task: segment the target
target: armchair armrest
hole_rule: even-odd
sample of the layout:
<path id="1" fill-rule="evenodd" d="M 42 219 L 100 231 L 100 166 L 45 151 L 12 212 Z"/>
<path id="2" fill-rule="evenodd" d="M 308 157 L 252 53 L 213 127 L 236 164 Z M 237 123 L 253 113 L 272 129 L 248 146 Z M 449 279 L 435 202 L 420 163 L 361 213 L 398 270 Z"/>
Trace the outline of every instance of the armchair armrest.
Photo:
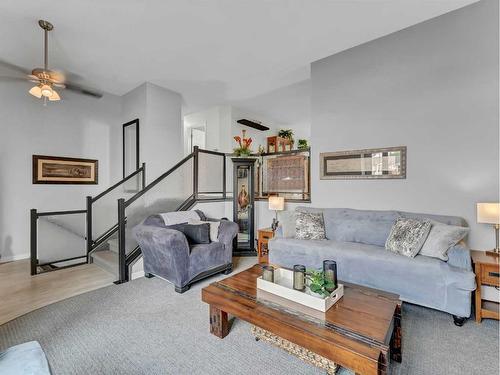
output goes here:
<path id="1" fill-rule="evenodd" d="M 152 273 L 173 282 L 177 287 L 183 287 L 189 280 L 188 273 L 190 248 L 187 240 L 184 234 L 179 231 L 172 229 L 149 225 L 141 224 L 133 228 L 134 236 L 140 247 L 143 254 L 144 262 L 144 269 L 145 273 Z"/>
<path id="2" fill-rule="evenodd" d="M 238 225 L 235 223 L 231 221 L 227 220 L 221 220 L 220 223 L 219 227 L 218 238 L 219 242 L 223 243 L 225 247 L 231 248 L 232 251 L 232 242 L 238 232 Z"/>
<path id="3" fill-rule="evenodd" d="M 472 271 L 472 263 L 471 258 L 470 251 L 465 242 L 461 241 L 448 250 L 448 265 L 456 267 L 468 271 Z"/>

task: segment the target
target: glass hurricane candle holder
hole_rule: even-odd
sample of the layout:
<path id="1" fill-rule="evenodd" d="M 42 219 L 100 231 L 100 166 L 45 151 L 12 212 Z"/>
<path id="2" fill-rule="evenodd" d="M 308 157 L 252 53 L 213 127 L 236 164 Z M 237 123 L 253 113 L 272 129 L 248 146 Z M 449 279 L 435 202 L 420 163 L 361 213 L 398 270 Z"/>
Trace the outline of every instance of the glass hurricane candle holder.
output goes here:
<path id="1" fill-rule="evenodd" d="M 303 265 L 294 265 L 293 270 L 293 287 L 295 290 L 304 291 L 305 289 L 305 281 L 306 267 Z"/>
<path id="2" fill-rule="evenodd" d="M 274 273 L 275 269 L 274 267 L 269 265 L 264 265 L 266 266 L 262 266 L 263 272 L 262 276 L 263 280 L 270 282 L 274 282 Z"/>
<path id="3" fill-rule="evenodd" d="M 324 279 L 327 283 L 332 284 L 335 286 L 332 288 L 324 288 L 329 292 L 330 292 L 334 291 L 337 287 L 337 266 L 335 261 L 331 260 L 324 260 L 323 263 L 323 271 Z"/>

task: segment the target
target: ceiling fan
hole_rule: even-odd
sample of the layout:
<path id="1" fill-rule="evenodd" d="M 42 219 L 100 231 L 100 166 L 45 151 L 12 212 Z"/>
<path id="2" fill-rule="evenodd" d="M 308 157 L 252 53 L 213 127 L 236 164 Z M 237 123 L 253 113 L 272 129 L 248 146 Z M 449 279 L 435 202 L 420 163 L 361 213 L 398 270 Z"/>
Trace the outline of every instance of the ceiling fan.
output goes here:
<path id="1" fill-rule="evenodd" d="M 47 101 L 59 101 L 61 98 L 55 88 L 65 89 L 97 98 L 102 98 L 102 93 L 92 89 L 76 84 L 67 81 L 63 73 L 51 70 L 48 67 L 48 32 L 54 28 L 50 22 L 43 20 L 39 20 L 38 23 L 40 27 L 44 30 L 44 68 L 35 68 L 30 72 L 23 68 L 0 60 L 0 64 L 4 65 L 11 69 L 17 70 L 26 76 L 22 78 L 37 84 L 29 90 L 29 93 L 37 98 L 43 98 L 45 105 Z"/>

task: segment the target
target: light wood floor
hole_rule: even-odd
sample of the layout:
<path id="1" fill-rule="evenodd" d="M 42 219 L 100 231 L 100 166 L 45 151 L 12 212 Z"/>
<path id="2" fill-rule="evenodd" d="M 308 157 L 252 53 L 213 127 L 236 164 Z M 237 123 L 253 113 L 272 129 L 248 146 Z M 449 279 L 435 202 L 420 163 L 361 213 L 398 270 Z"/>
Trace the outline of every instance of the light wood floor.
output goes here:
<path id="1" fill-rule="evenodd" d="M 89 264 L 46 273 L 34 276 L 30 276 L 30 261 L 28 259 L 0 264 L 0 325 L 24 314 L 39 308 L 64 299 L 73 296 L 109 285 L 114 281 L 114 276 L 93 264 Z"/>

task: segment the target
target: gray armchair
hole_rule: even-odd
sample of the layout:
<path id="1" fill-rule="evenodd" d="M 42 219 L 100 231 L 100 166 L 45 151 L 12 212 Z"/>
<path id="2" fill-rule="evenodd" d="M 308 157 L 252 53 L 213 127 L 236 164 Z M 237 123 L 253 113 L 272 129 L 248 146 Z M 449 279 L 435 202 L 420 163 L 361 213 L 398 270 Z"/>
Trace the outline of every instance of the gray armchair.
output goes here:
<path id="1" fill-rule="evenodd" d="M 228 274 L 232 272 L 232 244 L 238 230 L 237 224 L 227 220 L 221 220 L 218 235 L 218 242 L 211 242 L 207 244 L 198 244 L 190 245 L 182 232 L 168 228 L 161 215 L 152 215 L 133 229 L 134 235 L 143 253 L 145 277 L 157 276 L 172 282 L 175 286 L 175 292 L 182 293 L 188 290 L 193 283 L 207 277 L 221 272 Z M 192 211 L 186 211 L 186 218 L 192 215 Z M 175 212 L 177 218 L 183 213 Z"/>

